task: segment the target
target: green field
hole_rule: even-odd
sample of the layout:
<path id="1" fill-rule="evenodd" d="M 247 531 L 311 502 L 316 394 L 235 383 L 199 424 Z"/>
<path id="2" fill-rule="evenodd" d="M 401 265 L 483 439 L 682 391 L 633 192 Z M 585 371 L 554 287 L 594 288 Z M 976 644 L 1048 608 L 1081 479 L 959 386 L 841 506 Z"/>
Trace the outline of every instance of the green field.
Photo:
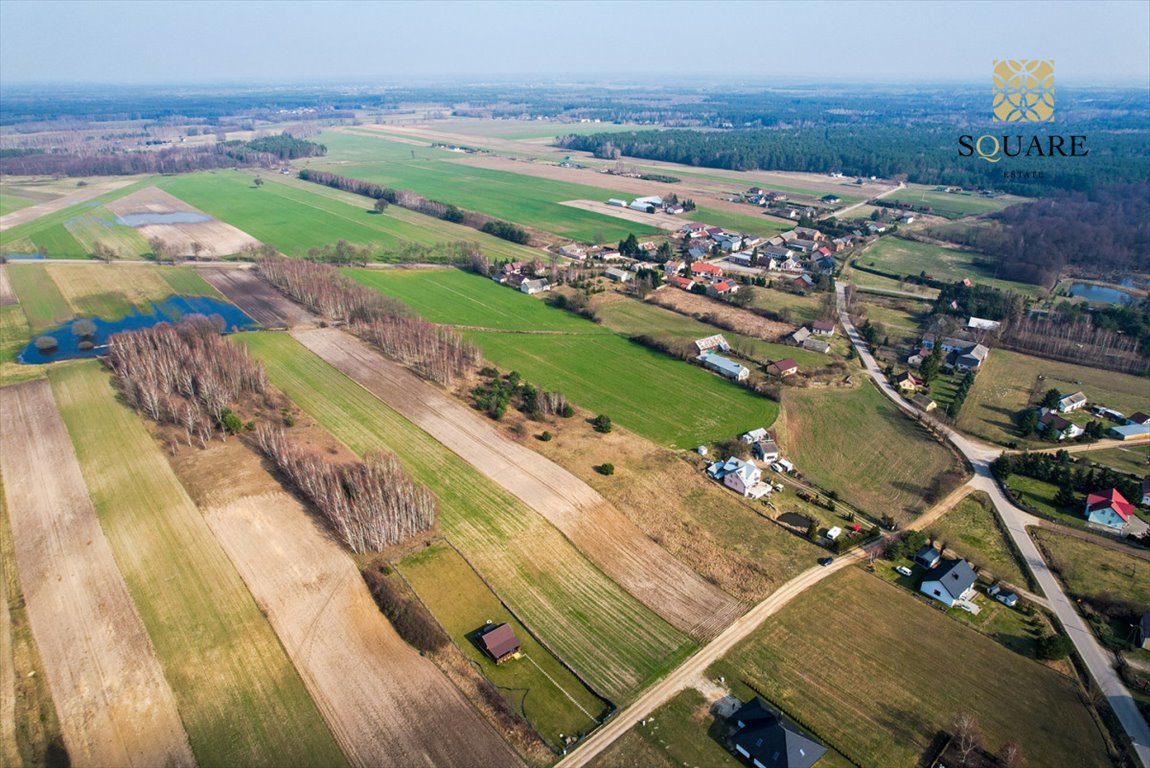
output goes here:
<path id="1" fill-rule="evenodd" d="M 1109 595 L 1139 606 L 1139 613 L 1150 609 L 1150 561 L 1118 551 L 1103 548 L 1089 542 L 1044 528 L 1034 528 L 1031 533 L 1051 559 L 1051 564 L 1072 596 L 1090 598 Z"/>
<path id="2" fill-rule="evenodd" d="M 412 190 L 426 197 L 585 242 L 594 242 L 599 235 L 607 242 L 622 240 L 630 233 L 643 236 L 661 233 L 656 228 L 562 205 L 563 201 L 583 199 L 602 200 L 612 197 L 625 198 L 626 194 L 618 191 L 469 166 L 460 162 L 458 153 L 418 147 L 378 137 L 328 132 L 312 139 L 328 146 L 329 152 L 325 158 L 310 159 L 309 166 L 397 188 Z"/>
<path id="3" fill-rule="evenodd" d="M 951 730 L 954 716 L 963 711 L 975 714 L 988 749 L 995 753 L 1008 739 L 1019 742 L 1030 766 L 1064 765 L 1071 754 L 1075 765 L 1110 766 L 1105 745 L 1089 712 L 1083 707 L 1074 680 L 1010 651 L 928 607 L 911 595 L 857 569 L 850 569 L 818 584 L 771 618 L 721 662 L 709 669 L 710 676 L 745 681 L 856 764 L 867 766 L 914 766 L 939 730 Z"/>
<path id="4" fill-rule="evenodd" d="M 976 492 L 968 496 L 929 527 L 927 532 L 983 571 L 989 571 L 995 578 L 1025 588 L 1028 583 L 1004 533 L 999 524 L 989 498 L 985 493 Z"/>
<path id="5" fill-rule="evenodd" d="M 64 226 L 72 236 L 81 246 L 81 256 L 87 256 L 92 252 L 96 243 L 101 242 L 110 247 L 121 257 L 133 258 L 149 251 L 150 247 L 145 238 L 134 228 L 118 224 L 115 215 L 103 206 L 90 207 L 81 214 L 66 221 Z"/>
<path id="6" fill-rule="evenodd" d="M 1088 527 L 1083 512 L 1084 505 L 1077 503 L 1066 508 L 1055 504 L 1054 500 L 1059 490 L 1058 486 L 1032 478 L 1019 475 L 1010 475 L 1006 481 L 1007 487 L 1016 494 L 1017 500 L 1021 506 L 1027 507 L 1069 526 L 1082 529 Z"/>
<path id="7" fill-rule="evenodd" d="M 584 319 L 474 275 L 433 270 L 352 272 L 348 274 L 384 293 L 398 297 L 433 322 L 501 329 L 508 332 L 471 331 L 464 334 L 492 363 L 506 370 L 518 370 L 527 380 L 550 391 L 561 391 L 576 405 L 608 415 L 624 427 L 660 443 L 681 447 L 722 439 L 756 426 L 772 424 L 777 414 L 777 405 L 699 368 L 645 348 Z M 669 408 L 656 406 L 689 396 L 707 404 L 706 408 Z M 550 333 L 521 333 L 529 329 Z"/>
<path id="8" fill-rule="evenodd" d="M 885 292 L 895 295 L 904 294 L 911 294 L 922 297 L 923 300 L 934 300 L 939 294 L 938 289 L 930 288 L 916 284 L 894 279 L 847 267 L 843 271 L 844 279 L 848 279 L 853 284 L 860 287 L 873 289 L 874 293 L 881 295 Z"/>
<path id="9" fill-rule="evenodd" d="M 343 443 L 359 454 L 382 448 L 394 452 L 416 479 L 427 484 L 439 499 L 439 524 L 446 536 L 498 595 L 538 637 L 597 691 L 618 703 L 631 698 L 644 683 L 676 664 L 693 647 L 688 639 L 613 583 L 587 561 L 553 526 L 465 462 L 286 334 L 261 333 L 236 335 L 267 367 L 270 380 Z"/>
<path id="10" fill-rule="evenodd" d="M 816 294 L 799 295 L 772 288 L 756 288 L 751 306 L 757 308 L 769 310 L 778 313 L 784 321 L 797 325 L 805 325 L 822 318 L 821 296 Z"/>
<path id="11" fill-rule="evenodd" d="M 978 263 L 979 254 L 890 236 L 883 236 L 858 257 L 858 263 L 900 276 L 925 274 L 935 279 L 947 281 L 957 281 L 969 278 L 974 282 L 1029 295 L 1035 294 L 1040 286 L 1000 279 L 995 276 L 993 268 Z"/>
<path id="12" fill-rule="evenodd" d="M 698 367 L 651 350 L 617 335 L 547 335 L 488 332 L 469 332 L 464 336 L 480 348 L 484 356 L 502 369 L 519 371 L 527 380 L 547 390 L 562 392 L 575 404 L 593 412 L 606 414 L 621 426 L 661 444 L 681 448 L 725 439 L 759 426 L 770 426 L 778 415 L 778 404 L 752 393 Z"/>
<path id="13" fill-rule="evenodd" d="M 99 363 L 94 361 L 53 368 L 49 376 L 100 521 L 172 690 L 197 761 L 204 766 L 261 765 L 343 765 L 347 763 L 279 641 L 199 512 L 171 470 L 161 449 L 132 411 L 120 403 Z"/>
<path id="14" fill-rule="evenodd" d="M 0 216 L 5 215 L 37 203 L 38 201 L 31 198 L 6 192 L 0 192 Z"/>
<path id="15" fill-rule="evenodd" d="M 11 285 L 19 300 L 32 331 L 38 332 L 66 321 L 75 316 L 75 312 L 48 272 L 45 264 L 31 263 L 9 263 L 6 268 Z"/>
<path id="16" fill-rule="evenodd" d="M 595 310 L 596 317 L 605 326 L 625 336 L 644 335 L 671 343 L 689 343 L 696 339 L 721 333 L 739 355 L 761 361 L 793 358 L 803 370 L 810 370 L 825 366 L 833 359 L 829 356 L 787 345 L 772 343 L 724 330 L 656 305 L 628 298 L 599 304 Z"/>
<path id="17" fill-rule="evenodd" d="M 120 243 L 122 238 L 140 237 L 134 230 L 115 224 L 111 214 L 98 206 L 148 186 L 148 180 L 142 180 L 103 194 L 89 201 L 68 207 L 0 232 L 0 251 L 16 253 L 39 252 L 51 258 L 89 258 L 90 250 L 70 230 L 70 226 L 84 238 L 102 231 L 109 239 Z M 103 220 L 105 224 L 98 224 L 96 220 Z"/>
<path id="18" fill-rule="evenodd" d="M 934 214 L 953 219 L 965 216 L 997 212 L 1011 205 L 1027 201 L 1022 198 L 1011 197 L 990 199 L 969 193 L 952 193 L 935 191 L 934 187 L 912 185 L 907 189 L 893 193 L 885 197 L 885 201 L 907 203 L 917 206 L 930 206 Z"/>
<path id="19" fill-rule="evenodd" d="M 994 348 L 989 355 L 969 393 L 958 419 L 958 429 L 994 443 L 1024 442 L 1019 436 L 1014 420 L 1015 415 L 1026 406 L 1033 391 L 1039 398 L 1051 387 L 1070 394 L 1081 389 L 1092 403 L 1101 403 L 1128 414 L 1138 411 L 1150 412 L 1150 390 L 1146 378 L 1091 367 L 1059 362 Z"/>
<path id="20" fill-rule="evenodd" d="M 461 556 L 447 544 L 439 543 L 406 558 L 399 565 L 400 571 L 455 643 L 481 672 L 495 684 L 514 709 L 519 711 L 553 749 L 560 750 L 564 745 L 559 735 L 577 736 L 591 730 L 608 711 L 608 704 L 598 697 L 528 632 L 502 604 Z M 474 634 L 488 622 L 511 624 L 520 643 L 523 657 L 497 665 L 477 646 Z"/>
<path id="21" fill-rule="evenodd" d="M 780 444 L 786 457 L 795 462 L 797 470 L 826 489 L 835 491 L 845 500 L 877 516 L 889 514 L 904 522 L 927 505 L 925 498 L 933 478 L 957 464 L 950 453 L 866 381 L 855 389 L 790 389 L 785 392 L 779 431 Z"/>
<path id="22" fill-rule="evenodd" d="M 607 334 L 602 328 L 576 315 L 547 306 L 541 298 L 532 297 L 488 279 L 456 269 L 426 270 L 380 270 L 344 269 L 344 273 L 358 282 L 402 301 L 426 319 L 434 323 L 506 330 L 562 331 L 572 333 Z"/>
<path id="23" fill-rule="evenodd" d="M 1112 468 L 1118 471 L 1133 474 L 1141 477 L 1150 475 L 1150 444 L 1132 445 L 1079 453 L 1074 458 L 1095 462 Z"/>
<path id="24" fill-rule="evenodd" d="M 31 339 L 32 335 L 21 307 L 17 305 L 0 306 L 0 386 L 17 383 L 32 379 L 41 378 L 45 375 L 46 367 L 37 365 L 23 365 L 16 362 L 18 356 Z"/>
<path id="25" fill-rule="evenodd" d="M 917 343 L 921 336 L 923 325 L 929 316 L 931 304 L 910 299 L 887 299 L 871 294 L 859 292 L 855 302 L 855 311 L 861 309 L 869 320 L 878 327 L 880 342 L 884 337 L 889 336 L 893 345 L 903 343 Z"/>

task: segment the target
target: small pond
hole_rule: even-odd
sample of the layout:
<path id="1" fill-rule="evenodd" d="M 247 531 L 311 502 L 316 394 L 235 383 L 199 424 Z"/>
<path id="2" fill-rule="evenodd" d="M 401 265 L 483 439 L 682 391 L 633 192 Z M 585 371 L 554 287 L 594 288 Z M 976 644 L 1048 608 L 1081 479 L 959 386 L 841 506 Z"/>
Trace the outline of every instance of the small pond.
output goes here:
<path id="1" fill-rule="evenodd" d="M 1115 288 L 1085 283 L 1073 283 L 1068 290 L 1068 296 L 1082 298 L 1093 303 L 1124 304 L 1134 303 L 1135 296 Z"/>
<path id="2" fill-rule="evenodd" d="M 813 521 L 809 518 L 794 512 L 785 512 L 778 517 L 778 521 L 801 528 L 806 529 Z"/>
<path id="3" fill-rule="evenodd" d="M 42 260 L 47 257 L 41 253 L 5 253 L 0 255 L 5 259 L 10 261 L 27 260 Z"/>
<path id="4" fill-rule="evenodd" d="M 141 213 L 120 215 L 116 217 L 117 223 L 130 227 L 140 227 L 148 225 L 165 224 L 192 224 L 212 221 L 211 217 L 204 214 L 192 212 L 172 212 L 168 213 Z"/>
<path id="5" fill-rule="evenodd" d="M 49 352 L 43 352 L 36 347 L 35 339 L 25 347 L 17 361 L 24 364 L 41 364 L 70 359 L 95 357 L 103 353 L 111 335 L 121 332 L 149 328 L 163 322 L 173 322 L 188 314 L 219 315 L 225 320 L 227 332 L 252 329 L 259 325 L 234 305 L 213 298 L 193 296 L 173 296 L 160 303 L 152 303 L 147 314 L 135 310 L 132 314 L 115 321 L 91 318 L 96 331 L 91 337 L 83 338 L 73 332 L 74 320 L 36 336 L 50 336 L 56 339 L 58 346 Z M 81 349 L 80 345 L 86 341 L 92 343 L 92 348 Z"/>

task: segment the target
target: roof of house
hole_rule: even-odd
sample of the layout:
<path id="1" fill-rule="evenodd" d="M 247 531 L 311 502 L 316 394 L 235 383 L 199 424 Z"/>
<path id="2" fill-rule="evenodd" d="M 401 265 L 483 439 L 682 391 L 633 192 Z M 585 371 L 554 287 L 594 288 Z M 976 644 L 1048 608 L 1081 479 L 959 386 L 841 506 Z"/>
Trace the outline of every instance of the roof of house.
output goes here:
<path id="1" fill-rule="evenodd" d="M 722 334 L 716 334 L 709 336 L 694 340 L 695 347 L 701 352 L 716 348 L 729 349 L 729 345 Z"/>
<path id="2" fill-rule="evenodd" d="M 517 651 L 520 647 L 520 643 L 513 630 L 509 624 L 504 623 L 496 626 L 481 635 L 479 639 L 484 650 L 494 658 L 498 659 L 508 654 Z"/>
<path id="3" fill-rule="evenodd" d="M 604 271 L 604 275 L 610 278 L 622 281 L 629 280 L 631 276 L 630 273 L 624 270 L 616 268 L 609 268 Z"/>
<path id="4" fill-rule="evenodd" d="M 801 282 L 807 285 L 813 285 L 814 281 L 809 275 L 804 273 L 796 278 L 793 282 Z"/>
<path id="5" fill-rule="evenodd" d="M 938 550 L 931 545 L 927 544 L 922 547 L 914 556 L 914 560 L 928 559 L 932 562 L 936 562 L 941 556 Z"/>
<path id="6" fill-rule="evenodd" d="M 677 275 L 675 275 L 668 279 L 671 284 L 676 286 L 685 290 L 689 290 L 696 283 L 692 279 Z"/>
<path id="7" fill-rule="evenodd" d="M 748 440 L 748 442 L 753 442 L 760 441 L 769 436 L 768 431 L 764 428 L 757 428 L 747 432 L 740 436 Z"/>
<path id="8" fill-rule="evenodd" d="M 919 393 L 914 395 L 911 399 L 914 404 L 924 410 L 928 410 L 932 405 L 936 405 L 930 397 L 921 393 Z"/>
<path id="9" fill-rule="evenodd" d="M 735 377 L 741 376 L 746 372 L 750 373 L 747 368 L 735 362 L 716 354 L 709 352 L 705 352 L 698 357 L 700 361 L 713 368 L 724 375 Z"/>
<path id="10" fill-rule="evenodd" d="M 812 330 L 826 332 L 833 331 L 835 328 L 835 323 L 831 321 L 815 321 L 811 323 Z"/>
<path id="11" fill-rule="evenodd" d="M 1001 322 L 974 317 L 973 316 L 968 319 L 967 328 L 982 330 L 995 330 L 999 328 Z"/>
<path id="12" fill-rule="evenodd" d="M 720 280 L 713 283 L 712 287 L 716 293 L 724 293 L 732 291 L 736 288 L 736 284 L 728 280 Z"/>
<path id="13" fill-rule="evenodd" d="M 935 570 L 927 581 L 935 581 L 940 582 L 945 590 L 956 600 L 961 598 L 963 594 L 973 586 L 978 578 L 968 563 L 963 559 L 956 560 L 946 560 Z"/>
<path id="14" fill-rule="evenodd" d="M 811 335 L 811 331 L 805 327 L 801 327 L 793 333 L 791 337 L 795 342 L 800 344 L 807 340 Z"/>
<path id="15" fill-rule="evenodd" d="M 764 456 L 772 454 L 776 456 L 779 454 L 779 449 L 776 442 L 769 440 L 760 440 L 755 444 L 758 446 L 760 454 Z"/>
<path id="16" fill-rule="evenodd" d="M 1063 396 L 1059 399 L 1058 404 L 1060 408 L 1065 408 L 1087 402 L 1087 398 L 1083 392 L 1079 391 L 1072 394 Z"/>
<path id="17" fill-rule="evenodd" d="M 828 750 L 812 738 L 803 733 L 799 727 L 761 704 L 749 709 L 758 701 L 757 697 L 735 713 L 734 719 L 746 725 L 732 737 L 735 745 L 748 753 L 757 764 L 770 768 L 811 768 Z"/>
<path id="18" fill-rule="evenodd" d="M 1046 426 L 1051 426 L 1055 429 L 1061 432 L 1072 426 L 1071 422 L 1051 410 L 1045 410 L 1045 412 L 1040 414 L 1038 422 Z"/>
<path id="19" fill-rule="evenodd" d="M 1086 507 L 1087 516 L 1092 513 L 1109 509 L 1115 512 L 1124 521 L 1128 521 L 1134 510 L 1134 506 L 1122 496 L 1117 489 L 1111 488 L 1106 491 L 1089 494 L 1087 498 Z"/>
<path id="20" fill-rule="evenodd" d="M 1132 422 L 1137 425 L 1144 425 L 1150 422 L 1150 415 L 1140 411 L 1138 411 L 1128 417 L 1128 421 Z"/>
<path id="21" fill-rule="evenodd" d="M 798 368 L 797 364 L 792 358 L 787 358 L 771 363 L 769 367 L 781 372 L 782 372 Z"/>
<path id="22" fill-rule="evenodd" d="M 691 271 L 694 273 L 719 275 L 723 274 L 721 268 L 714 264 L 704 261 L 696 261 L 691 264 Z"/>
<path id="23" fill-rule="evenodd" d="M 909 382 L 916 386 L 922 386 L 923 382 L 911 372 L 907 371 L 897 375 L 894 379 L 894 384 L 900 384 L 904 382 Z"/>

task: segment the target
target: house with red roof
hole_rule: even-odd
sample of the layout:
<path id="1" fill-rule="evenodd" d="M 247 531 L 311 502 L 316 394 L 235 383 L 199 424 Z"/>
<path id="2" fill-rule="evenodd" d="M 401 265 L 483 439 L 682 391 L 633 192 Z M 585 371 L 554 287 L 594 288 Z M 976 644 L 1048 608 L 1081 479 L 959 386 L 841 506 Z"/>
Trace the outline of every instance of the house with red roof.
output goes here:
<path id="1" fill-rule="evenodd" d="M 707 294 L 713 297 L 720 297 L 729 295 L 735 293 L 738 289 L 738 284 L 726 279 L 714 281 L 710 286 L 708 286 Z"/>
<path id="2" fill-rule="evenodd" d="M 691 263 L 691 272 L 692 276 L 703 276 L 715 278 L 722 276 L 723 272 L 721 268 L 712 263 L 704 261 L 697 261 Z"/>
<path id="3" fill-rule="evenodd" d="M 686 291 L 690 291 L 694 286 L 696 284 L 694 280 L 677 275 L 674 275 L 669 278 L 668 282 L 672 285 Z"/>
<path id="4" fill-rule="evenodd" d="M 768 373 L 781 377 L 798 373 L 798 366 L 796 362 L 790 358 L 785 359 L 770 363 L 767 369 Z"/>
<path id="5" fill-rule="evenodd" d="M 1134 506 L 1122 496 L 1117 489 L 1112 488 L 1107 491 L 1089 494 L 1086 503 L 1085 515 L 1089 522 L 1117 530 L 1123 530 L 1134 512 Z"/>

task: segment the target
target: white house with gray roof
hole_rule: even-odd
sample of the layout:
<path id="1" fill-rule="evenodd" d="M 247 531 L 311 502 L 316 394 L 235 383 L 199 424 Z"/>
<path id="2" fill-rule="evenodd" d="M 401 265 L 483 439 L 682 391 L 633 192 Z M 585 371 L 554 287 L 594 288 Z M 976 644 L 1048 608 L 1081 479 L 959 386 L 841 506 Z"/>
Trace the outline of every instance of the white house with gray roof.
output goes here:
<path id="1" fill-rule="evenodd" d="M 970 600 L 975 592 L 974 587 L 977 577 L 970 565 L 963 559 L 947 560 L 930 572 L 920 585 L 921 592 L 951 607 L 958 603 Z"/>

